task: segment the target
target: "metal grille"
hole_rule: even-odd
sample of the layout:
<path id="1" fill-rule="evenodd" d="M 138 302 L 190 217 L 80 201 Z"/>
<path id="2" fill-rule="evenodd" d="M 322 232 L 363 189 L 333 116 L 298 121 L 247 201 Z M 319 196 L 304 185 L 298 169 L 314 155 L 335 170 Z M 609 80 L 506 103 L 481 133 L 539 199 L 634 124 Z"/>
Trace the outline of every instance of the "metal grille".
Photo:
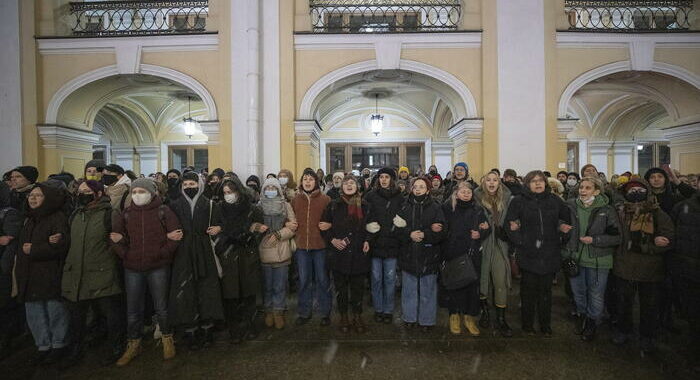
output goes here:
<path id="1" fill-rule="evenodd" d="M 310 10 L 312 26 L 312 31 L 316 33 L 377 33 L 400 32 L 432 32 L 457 30 L 461 15 L 461 0 L 310 0 Z"/>
<path id="2" fill-rule="evenodd" d="M 655 31 L 663 32 L 684 31 L 690 29 L 690 22 L 694 0 L 632 0 L 626 1 L 612 0 L 608 1 L 598 0 L 565 0 L 565 8 L 570 26 L 569 30 L 584 31 L 601 31 L 624 32 Z"/>
<path id="3" fill-rule="evenodd" d="M 199 33 L 204 32 L 208 13 L 208 0 L 180 1 L 141 1 L 70 2 L 71 15 L 74 19 L 73 34 L 89 36 L 108 36 Z"/>

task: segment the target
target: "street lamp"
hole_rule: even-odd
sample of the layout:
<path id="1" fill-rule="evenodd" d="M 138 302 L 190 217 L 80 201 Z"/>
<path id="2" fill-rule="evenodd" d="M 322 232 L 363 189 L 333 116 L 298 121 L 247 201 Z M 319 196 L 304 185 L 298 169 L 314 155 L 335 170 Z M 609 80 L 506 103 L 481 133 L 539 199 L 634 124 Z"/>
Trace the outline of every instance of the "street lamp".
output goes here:
<path id="1" fill-rule="evenodd" d="M 191 98 L 192 97 L 188 96 L 188 116 L 183 119 L 184 134 L 190 138 L 198 131 L 198 122 L 191 117 L 191 105 L 190 107 Z"/>
<path id="2" fill-rule="evenodd" d="M 371 127 L 371 131 L 376 137 L 380 134 L 383 128 L 383 116 L 379 114 L 378 109 L 378 98 L 379 94 L 375 92 L 375 113 L 371 117 L 370 123 Z"/>

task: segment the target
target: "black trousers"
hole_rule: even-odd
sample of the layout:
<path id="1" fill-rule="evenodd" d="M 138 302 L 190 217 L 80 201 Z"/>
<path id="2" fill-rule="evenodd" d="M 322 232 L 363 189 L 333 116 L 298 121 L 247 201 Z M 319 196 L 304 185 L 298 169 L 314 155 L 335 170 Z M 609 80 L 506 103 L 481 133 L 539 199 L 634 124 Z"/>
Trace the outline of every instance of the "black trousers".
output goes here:
<path id="1" fill-rule="evenodd" d="M 349 308 L 352 310 L 353 314 L 362 314 L 362 300 L 365 287 L 366 274 L 352 275 L 343 274 L 333 270 L 333 279 L 336 293 L 337 303 L 337 309 L 340 314 L 347 314 Z"/>
<path id="2" fill-rule="evenodd" d="M 522 269 L 521 286 L 520 292 L 522 308 L 521 306 L 522 328 L 533 329 L 535 317 L 537 314 L 540 328 L 551 328 L 552 285 L 555 273 L 545 274 L 536 274 Z"/>
<path id="3" fill-rule="evenodd" d="M 696 355 L 700 355 L 700 279 L 682 274 L 678 276 L 679 292 L 680 301 L 681 301 L 683 317 L 688 321 L 690 329 L 690 345 L 689 349 Z"/>
<path id="4" fill-rule="evenodd" d="M 477 316 L 480 311 L 480 285 L 481 259 L 480 255 L 472 255 L 471 260 L 477 274 L 477 279 L 471 284 L 465 287 L 457 289 L 449 290 L 446 289 L 447 303 L 447 308 L 450 314 L 457 314 L 459 313 L 473 316 Z"/>
<path id="5" fill-rule="evenodd" d="M 660 301 L 662 283 L 658 282 L 649 282 L 631 281 L 618 278 L 617 285 L 618 298 L 617 301 L 618 310 L 617 315 L 618 319 L 617 328 L 622 332 L 628 334 L 633 333 L 633 311 L 636 295 L 639 295 L 640 323 L 639 328 L 640 336 L 646 338 L 655 338 L 658 324 L 658 309 Z"/>
<path id="6" fill-rule="evenodd" d="M 236 330 L 255 329 L 256 303 L 256 295 L 250 296 L 232 299 L 224 299 L 225 314 L 227 326 L 231 331 Z"/>
<path id="7" fill-rule="evenodd" d="M 122 295 L 115 295 L 113 296 L 103 297 L 75 302 L 68 301 L 65 303 L 70 315 L 70 325 L 69 329 L 71 341 L 78 349 L 82 349 L 82 344 L 87 332 L 86 319 L 87 313 L 90 308 L 94 310 L 96 318 L 98 315 L 104 318 L 107 332 L 107 342 L 111 350 L 118 352 L 123 344 L 126 331 L 126 316 L 122 299 Z"/>

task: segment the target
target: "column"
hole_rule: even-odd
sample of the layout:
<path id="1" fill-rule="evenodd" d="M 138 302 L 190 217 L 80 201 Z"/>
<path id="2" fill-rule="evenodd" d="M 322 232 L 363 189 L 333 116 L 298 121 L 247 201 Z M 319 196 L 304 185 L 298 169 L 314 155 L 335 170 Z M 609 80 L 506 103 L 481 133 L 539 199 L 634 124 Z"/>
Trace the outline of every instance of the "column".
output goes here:
<path id="1" fill-rule="evenodd" d="M 524 173 L 534 169 L 544 169 L 546 164 L 545 97 L 544 1 L 540 0 L 519 1 L 497 0 L 498 80 L 498 137 L 499 167 L 515 169 L 518 173 Z"/>
<path id="2" fill-rule="evenodd" d="M 262 36 L 262 88 L 262 128 L 260 148 L 260 167 L 264 173 L 272 172 L 277 173 L 281 168 L 281 136 L 280 129 L 281 125 L 280 80 L 280 11 L 279 6 L 280 0 L 263 0 L 262 5 L 262 10 L 265 20 L 270 20 L 264 24 L 264 28 L 260 28 Z M 292 170 L 291 163 L 285 163 L 285 168 Z M 295 175 L 301 174 L 295 171 Z"/>
<path id="3" fill-rule="evenodd" d="M 85 164 L 92 159 L 92 146 L 98 143 L 100 139 L 100 135 L 90 131 L 54 125 L 38 125 L 37 130 L 42 144 L 43 152 L 43 165 L 41 166 L 43 173 L 40 173 L 40 178 L 45 178 L 50 174 L 58 173 L 62 171 L 69 172 L 77 177 L 82 177 Z"/>
<path id="4" fill-rule="evenodd" d="M 438 172 L 444 177 L 446 176 L 447 172 L 451 170 L 453 165 L 452 158 L 453 151 L 454 149 L 454 145 L 452 141 L 433 141 L 432 143 L 433 157 L 432 164 L 438 168 Z"/>
<path id="5" fill-rule="evenodd" d="M 134 162 L 134 147 L 127 145 L 114 145 L 111 150 L 112 162 L 120 166 L 125 170 L 133 170 Z"/>
<path id="6" fill-rule="evenodd" d="M 669 145 L 671 157 L 671 167 L 678 170 L 682 173 L 696 173 L 700 172 L 700 123 L 693 123 L 687 125 L 665 128 L 663 131 L 665 137 L 669 139 Z"/>
<path id="7" fill-rule="evenodd" d="M 483 132 L 483 119 L 462 119 L 448 130 L 448 135 L 453 141 L 454 150 L 452 160 L 452 165 L 461 161 L 466 162 L 470 168 L 470 174 L 474 177 L 481 175 L 481 148 Z M 453 168 L 450 165 L 450 170 Z"/>
<path id="8" fill-rule="evenodd" d="M 5 171 L 22 164 L 22 116 L 20 62 L 20 37 L 19 14 L 19 0 L 7 0 L 0 2 L 0 43 L 3 47 L 3 52 L 0 56 L 0 97 L 0 116 L 0 128 L 2 135 L 0 142 L 0 169 Z"/>
<path id="9" fill-rule="evenodd" d="M 320 135 L 321 129 L 318 123 L 314 120 L 295 120 L 295 127 L 296 161 L 295 175 L 299 176 L 306 167 L 317 168 L 322 167 L 320 160 Z M 291 167 L 294 163 L 289 163 Z"/>
<path id="10" fill-rule="evenodd" d="M 138 146 L 134 148 L 139 156 L 140 168 L 140 174 L 147 176 L 152 173 L 156 173 L 158 170 L 158 163 L 160 147 L 158 146 Z"/>
<path id="11" fill-rule="evenodd" d="M 612 143 L 608 141 L 589 141 L 590 163 L 596 167 L 599 172 L 605 172 L 608 176 L 608 151 L 611 147 Z"/>
<path id="12" fill-rule="evenodd" d="M 629 171 L 633 173 L 636 172 L 636 168 L 634 164 L 636 153 L 636 142 L 632 141 L 616 141 L 613 145 L 613 166 L 610 170 L 610 172 L 604 172 L 608 178 L 613 174 L 620 174 Z M 603 170 L 599 169 L 597 170 L 601 171 Z"/>

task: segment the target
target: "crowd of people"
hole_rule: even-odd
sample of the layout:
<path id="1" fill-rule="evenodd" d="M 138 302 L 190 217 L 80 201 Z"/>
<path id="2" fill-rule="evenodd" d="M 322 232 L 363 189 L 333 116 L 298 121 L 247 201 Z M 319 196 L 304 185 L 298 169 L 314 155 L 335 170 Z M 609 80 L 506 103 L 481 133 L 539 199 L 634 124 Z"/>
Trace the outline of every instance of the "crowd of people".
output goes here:
<path id="1" fill-rule="evenodd" d="M 594 340 L 598 326 L 607 321 L 613 328 L 613 343 L 623 346 L 633 335 L 635 300 L 639 298 L 639 346 L 645 353 L 655 350 L 659 329 L 674 329 L 673 318 L 679 314 L 689 322 L 693 355 L 700 355 L 700 196 L 697 175 L 682 176 L 667 167 L 650 169 L 642 176 L 627 172 L 608 178 L 589 163 L 578 172 L 561 171 L 554 176 L 536 169 L 521 177 L 512 169 L 492 170 L 475 182 L 466 163 L 457 163 L 443 179 L 435 166 L 412 174 L 407 167 L 329 173 L 307 167 L 298 178 L 289 170 L 246 178 L 220 169 L 198 172 L 191 168 L 139 176 L 114 164 L 90 160 L 79 179 L 68 173 L 53 174 L 40 183 L 38 169 L 23 165 L 6 173 L 0 186 L 0 352 L 3 358 L 12 354 L 11 341 L 28 327 L 38 350 L 33 363 L 69 367 L 82 360 L 89 334 L 102 334 L 102 364 L 125 366 L 140 354 L 145 330 L 162 341 L 163 360 L 175 358 L 177 349 L 199 350 L 212 344 L 216 331 L 226 330 L 233 344 L 257 338 L 259 315 L 267 328 L 282 329 L 287 325 L 289 292 L 297 292 L 296 326 L 307 325 L 316 316 L 321 327 L 335 325 L 344 333 L 368 331 L 363 310 L 369 295 L 375 324 L 393 324 L 397 314 L 406 329 L 430 330 L 436 326 L 439 306 L 448 309 L 450 334 L 478 336 L 484 328 L 508 338 L 514 335 L 505 310 L 520 308 L 520 327 L 524 335 L 552 335 L 552 287 L 559 272 L 564 274 L 574 332 L 584 341 Z M 516 280 L 520 284 L 520 305 L 513 305 L 508 296 Z M 400 291 L 400 306 L 394 303 Z"/>

